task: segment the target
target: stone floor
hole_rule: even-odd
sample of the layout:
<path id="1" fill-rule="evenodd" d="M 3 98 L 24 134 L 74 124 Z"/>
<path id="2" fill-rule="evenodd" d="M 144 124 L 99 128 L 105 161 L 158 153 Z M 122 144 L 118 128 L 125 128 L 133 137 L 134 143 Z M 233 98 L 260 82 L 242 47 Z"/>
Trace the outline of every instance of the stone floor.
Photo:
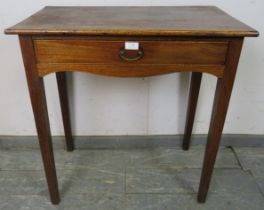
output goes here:
<path id="1" fill-rule="evenodd" d="M 204 147 L 192 147 L 189 152 L 185 152 L 178 148 L 168 148 L 117 150 L 76 150 L 72 152 L 67 152 L 63 150 L 56 150 L 55 155 L 61 198 L 61 204 L 56 206 L 50 204 L 39 151 L 34 149 L 12 150 L 0 150 L 0 210 L 22 210 L 32 209 L 37 210 L 56 209 L 75 210 L 80 209 L 93 210 L 173 210 L 224 209 L 231 210 L 240 209 L 250 210 L 264 209 L 264 148 L 252 148 L 246 147 L 224 148 L 220 149 L 207 201 L 205 204 L 197 204 L 196 197 L 201 170 L 201 165 L 204 151 Z"/>

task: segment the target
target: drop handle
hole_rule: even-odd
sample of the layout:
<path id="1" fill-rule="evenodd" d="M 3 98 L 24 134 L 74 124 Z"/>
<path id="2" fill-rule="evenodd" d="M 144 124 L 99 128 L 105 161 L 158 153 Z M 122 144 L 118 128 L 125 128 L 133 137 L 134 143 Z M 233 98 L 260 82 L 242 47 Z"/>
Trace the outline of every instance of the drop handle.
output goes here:
<path id="1" fill-rule="evenodd" d="M 125 48 L 120 49 L 119 53 L 119 57 L 123 60 L 130 62 L 137 61 L 143 58 L 144 57 L 144 53 L 143 48 L 140 47 L 137 51 L 136 55 L 134 56 L 130 56 L 132 55 L 127 54 L 127 50 L 123 49 Z"/>

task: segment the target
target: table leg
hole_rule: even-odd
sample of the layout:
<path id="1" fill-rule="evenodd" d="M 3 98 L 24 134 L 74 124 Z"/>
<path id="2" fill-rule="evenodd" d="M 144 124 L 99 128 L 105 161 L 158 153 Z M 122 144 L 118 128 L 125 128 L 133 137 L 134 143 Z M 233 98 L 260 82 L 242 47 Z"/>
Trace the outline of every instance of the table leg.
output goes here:
<path id="1" fill-rule="evenodd" d="M 205 202 L 211 179 L 218 149 L 220 141 L 228 107 L 229 101 L 231 94 L 236 72 L 241 50 L 243 41 L 243 39 L 235 39 L 230 41 L 226 61 L 226 68 L 224 74 L 222 78 L 218 78 L 216 90 L 213 107 L 210 126 L 208 136 L 206 148 L 203 165 L 200 183 L 198 194 L 198 202 L 203 203 Z"/>
<path id="2" fill-rule="evenodd" d="M 46 101 L 44 86 L 43 82 L 43 78 L 38 76 L 35 60 L 34 49 L 31 37 L 29 36 L 20 36 L 20 42 L 24 63 L 27 80 L 31 101 L 33 111 L 35 120 L 41 152 L 48 186 L 51 200 L 52 204 L 58 204 L 60 200 L 59 195 L 57 178 L 52 145 L 50 130 L 47 108 Z"/>
<path id="3" fill-rule="evenodd" d="M 66 144 L 65 145 L 67 151 L 73 151 L 74 147 L 74 146 L 71 129 L 70 118 L 68 100 L 67 88 L 66 77 L 66 72 L 56 72 L 56 77 L 58 86 L 58 90 L 59 94 L 60 102 L 62 116 L 64 128 Z"/>
<path id="4" fill-rule="evenodd" d="M 188 150 L 190 145 L 191 134 L 192 132 L 194 120 L 196 109 L 198 98 L 200 87 L 202 75 L 202 73 L 198 72 L 192 72 L 191 82 L 189 94 L 189 100 L 188 104 L 186 120 L 184 136 L 183 137 L 183 145 L 182 143 L 183 150 Z"/>

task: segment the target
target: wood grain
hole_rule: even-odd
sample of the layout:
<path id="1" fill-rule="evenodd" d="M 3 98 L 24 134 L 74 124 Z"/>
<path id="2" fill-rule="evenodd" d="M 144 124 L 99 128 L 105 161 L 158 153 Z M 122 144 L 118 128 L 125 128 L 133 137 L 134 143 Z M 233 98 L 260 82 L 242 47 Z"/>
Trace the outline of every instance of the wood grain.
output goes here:
<path id="1" fill-rule="evenodd" d="M 230 42 L 229 49 L 227 56 L 226 68 L 224 72 L 223 78 L 218 78 L 216 90 L 214 100 L 209 130 L 204 158 L 202 171 L 197 200 L 202 203 L 205 202 L 209 187 L 217 154 L 220 142 L 226 116 L 234 82 L 241 51 L 243 42 L 243 38 L 239 40 L 235 40 Z"/>
<path id="2" fill-rule="evenodd" d="M 51 200 L 53 204 L 58 204 L 60 200 L 58 188 L 58 184 L 57 180 L 56 171 L 53 152 L 50 129 L 47 107 L 44 86 L 43 82 L 43 78 L 38 76 L 36 65 L 34 58 L 34 49 L 32 40 L 30 36 L 20 36 L 20 42 L 23 58 L 27 80 L 31 101 L 33 111 L 35 120 L 41 152 L 48 186 L 49 191 Z"/>
<path id="3" fill-rule="evenodd" d="M 194 120 L 197 104 L 200 88 L 202 76 L 202 73 L 200 72 L 192 72 L 191 83 L 189 93 L 189 100 L 188 105 L 186 118 L 185 129 L 183 138 L 183 142 L 182 146 L 183 150 L 188 150 L 190 145 L 191 134 L 192 132 Z"/>
<path id="4" fill-rule="evenodd" d="M 168 7 L 46 7 L 22 22 L 4 31 L 8 34 L 44 34 L 49 35 L 53 34 L 62 35 L 112 35 L 116 36 L 120 35 L 153 36 L 201 36 L 206 37 L 210 36 L 217 37 L 233 37 L 258 36 L 258 32 L 254 29 L 239 21 L 229 15 L 216 7 L 212 6 L 172 6 Z"/>
<path id="5" fill-rule="evenodd" d="M 198 65 L 186 64 L 164 65 L 114 65 L 104 64 L 100 65 L 78 64 L 37 64 L 37 68 L 38 70 L 39 76 L 44 76 L 51 73 L 55 72 L 66 71 L 74 71 L 87 72 L 96 74 L 101 75 L 121 77 L 143 77 L 159 75 L 178 72 L 202 72 L 211 74 L 218 77 L 222 77 L 224 71 L 225 65 Z"/>
<path id="6" fill-rule="evenodd" d="M 220 42 L 186 41 L 140 41 L 139 45 L 144 52 L 144 57 L 138 61 L 130 62 L 123 60 L 119 57 L 119 51 L 124 48 L 125 41 L 104 41 L 82 40 L 35 40 L 34 43 L 37 63 L 73 63 L 100 64 L 137 64 L 224 64 L 228 43 L 227 41 Z M 135 50 L 128 50 L 132 54 Z"/>
<path id="7" fill-rule="evenodd" d="M 74 144 L 72 134 L 70 119 L 69 104 L 68 97 L 67 84 L 66 73 L 64 72 L 56 72 L 56 77 L 58 88 L 59 97 L 63 123 L 64 128 L 65 138 L 66 142 L 65 147 L 67 151 L 73 151 L 74 149 Z"/>

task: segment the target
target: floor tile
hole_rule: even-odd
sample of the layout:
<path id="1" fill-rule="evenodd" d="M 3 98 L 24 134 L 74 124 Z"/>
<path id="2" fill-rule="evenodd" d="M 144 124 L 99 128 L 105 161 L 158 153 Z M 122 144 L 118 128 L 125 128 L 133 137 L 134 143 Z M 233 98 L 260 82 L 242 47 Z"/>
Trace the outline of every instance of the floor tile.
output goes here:
<path id="1" fill-rule="evenodd" d="M 127 166 L 134 166 L 136 167 L 141 166 L 170 165 L 180 168 L 201 168 L 203 159 L 204 151 L 204 147 L 194 147 L 188 151 L 184 151 L 180 149 L 168 149 L 164 148 L 148 149 L 126 150 L 76 150 L 72 152 L 68 152 L 63 150 L 55 150 L 54 152 L 56 165 L 57 169 L 83 169 L 91 167 L 104 168 L 123 168 Z M 0 163 L 0 169 L 5 170 L 42 170 L 43 166 L 41 156 L 39 150 L 1 150 L 0 155 L 1 162 Z M 227 148 L 220 148 L 215 166 L 217 168 L 240 168 L 235 157 L 231 150 Z"/>
<path id="2" fill-rule="evenodd" d="M 179 169 L 171 167 L 158 167 L 154 168 L 128 168 L 126 172 L 126 193 L 163 193 L 167 194 L 176 193 L 193 193 L 197 192 L 199 184 L 201 171 L 200 169 Z M 255 192 L 259 192 L 258 188 L 252 176 L 248 173 L 244 171 L 237 169 L 216 169 L 213 175 L 212 182 L 210 188 L 210 193 L 224 193 Z"/>
<path id="3" fill-rule="evenodd" d="M 63 206 L 64 210 L 125 210 L 125 197 L 123 194 L 105 193 L 104 194 L 100 193 L 88 193 L 90 194 L 85 194 L 74 196 L 68 196 L 64 198 L 60 205 Z"/>
<path id="4" fill-rule="evenodd" d="M 209 194 L 206 203 L 202 204 L 197 203 L 195 194 L 181 194 L 171 195 L 149 194 L 133 194 L 125 196 L 121 194 L 93 193 L 89 194 L 79 194 L 62 197 L 61 201 L 59 205 L 52 205 L 46 197 L 42 196 L 28 196 L 22 195 L 0 196 L 0 210 L 32 210 L 30 209 L 39 210 L 116 210 L 136 210 L 140 209 L 149 210 L 203 210 L 220 210 L 224 209 L 255 210 L 262 210 L 264 205 L 264 199 L 260 194 L 252 193 L 238 193 L 230 195 Z"/>
<path id="5" fill-rule="evenodd" d="M 175 210 L 179 209 L 194 210 L 215 210 L 229 209 L 254 210 L 263 209 L 264 203 L 264 148 L 234 148 L 235 153 L 229 148 L 220 148 L 217 159 L 214 172 L 207 199 L 206 204 L 197 204 L 196 197 L 200 179 L 204 147 L 193 147 L 188 151 L 183 151 L 179 148 L 124 149 L 113 150 L 109 149 L 101 150 L 76 150 L 72 152 L 67 152 L 63 150 L 54 150 L 55 155 L 61 200 L 60 205 L 54 205 L 50 203 L 41 157 L 39 150 L 0 150 L 0 210 L 47 210 L 73 210 L 77 209 L 100 210 Z M 242 170 L 239 163 L 243 166 Z"/>
<path id="6" fill-rule="evenodd" d="M 61 205 L 57 206 L 58 205 L 52 205 L 48 199 L 46 197 L 42 196 L 33 196 L 17 195 L 13 195 L 7 196 L 1 195 L 0 198 L 0 210 L 46 210 L 64 210 L 64 209 Z"/>
<path id="7" fill-rule="evenodd" d="M 249 170 L 253 172 L 255 176 L 264 178 L 264 148 L 246 147 L 241 148 L 237 147 L 233 149 L 234 150 L 244 170 Z"/>
<path id="8" fill-rule="evenodd" d="M 128 195 L 126 199 L 126 210 L 136 210 L 140 209 L 149 210 L 206 210 L 224 210 L 222 209 L 231 210 L 262 210 L 264 205 L 264 201 L 263 197 L 259 194 L 250 193 L 246 194 L 238 193 L 239 194 L 225 195 L 226 194 L 218 195 L 212 194 L 208 196 L 206 203 L 202 204 L 197 203 L 195 194 L 188 194 L 166 195 L 148 194 L 134 195 Z"/>
<path id="9" fill-rule="evenodd" d="M 188 151 L 184 151 L 181 149 L 165 149 L 165 148 L 146 150 L 140 150 L 128 151 L 129 161 L 129 166 L 148 166 L 167 165 L 171 165 L 175 167 L 182 168 L 200 168 L 202 167 L 204 152 L 204 147 L 194 147 Z M 215 166 L 217 168 L 238 168 L 240 167 L 231 149 L 227 148 L 221 148 L 220 147 Z"/>
<path id="10" fill-rule="evenodd" d="M 70 196 L 62 197 L 59 205 L 52 205 L 50 201 L 46 197 L 42 196 L 27 196 L 23 195 L 13 196 L 15 195 L 7 196 L 0 196 L 0 210 L 33 210 L 31 209 L 38 210 L 125 210 L 125 199 L 124 195 L 120 194 L 116 194 L 112 193 L 113 194 L 99 193 L 90 193 L 88 194 L 78 194 Z"/>
<path id="11" fill-rule="evenodd" d="M 234 150 L 244 170 L 246 170 L 250 171 L 250 172 L 255 179 L 259 187 L 263 194 L 264 196 L 264 148 L 248 147 L 235 147 Z"/>
<path id="12" fill-rule="evenodd" d="M 94 168 L 95 169 L 81 170 L 60 170 L 58 174 L 59 178 L 60 191 L 62 196 L 67 195 L 81 194 L 90 193 L 96 193 L 101 192 L 108 193 L 124 193 L 124 189 L 125 185 L 124 180 L 125 180 L 124 171 L 120 171 L 105 169 L 105 170 Z"/>
<path id="13" fill-rule="evenodd" d="M 58 170 L 58 180 L 59 184 L 60 192 L 62 196 L 70 194 L 79 194 L 93 192 L 109 192 L 124 193 L 124 172 L 120 171 L 105 169 L 105 170 L 94 168 L 93 169 L 81 170 Z M 16 171 L 0 171 L 0 195 L 48 195 L 47 188 L 46 180 L 43 172 L 37 171 Z"/>
<path id="14" fill-rule="evenodd" d="M 112 150 L 75 150 L 72 152 L 68 152 L 64 150 L 55 150 L 54 152 L 56 167 L 58 169 L 83 169 L 91 167 L 106 168 L 119 168 L 125 166 L 125 161 L 124 159 L 125 155 L 124 151 Z M 11 169 L 20 170 L 42 170 L 43 166 L 40 151 L 38 150 L 28 150 L 24 151 L 14 150 L 1 150 L 0 155 L 1 160 L 4 160 L 0 164 L 0 168 L 7 170 L 13 170 Z"/>
<path id="15" fill-rule="evenodd" d="M 45 177 L 44 172 L 36 171 L 0 171 L 0 195 L 46 195 L 47 197 L 47 189 Z"/>
<path id="16" fill-rule="evenodd" d="M 1 158 L 0 165 L 0 169 L 5 170 L 39 170 L 43 168 L 42 162 L 41 155 L 39 150 L 0 150 L 0 160 Z"/>

